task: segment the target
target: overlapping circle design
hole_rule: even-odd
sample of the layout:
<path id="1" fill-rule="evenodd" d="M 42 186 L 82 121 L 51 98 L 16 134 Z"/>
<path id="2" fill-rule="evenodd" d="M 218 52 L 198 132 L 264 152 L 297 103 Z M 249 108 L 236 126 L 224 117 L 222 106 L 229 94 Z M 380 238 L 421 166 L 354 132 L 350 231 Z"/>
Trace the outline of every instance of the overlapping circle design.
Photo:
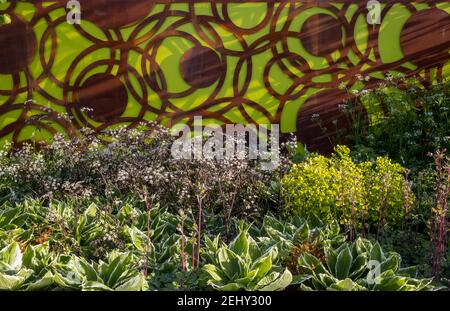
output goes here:
<path id="1" fill-rule="evenodd" d="M 263 15 L 257 23 L 249 28 L 241 27 L 233 18 L 232 1 L 217 0 L 196 4 L 192 1 L 106 0 L 80 0 L 83 21 L 95 27 L 95 33 L 79 24 L 71 26 L 70 32 L 61 33 L 58 29 L 67 23 L 65 14 L 54 14 L 65 10 L 66 0 L 45 1 L 40 0 L 33 3 L 33 16 L 27 19 L 23 16 L 18 3 L 14 2 L 2 6 L 0 12 L 11 15 L 12 23 L 0 28 L 0 117 L 16 111 L 16 119 L 6 125 L 0 124 L 0 137 L 10 137 L 15 145 L 32 138 L 23 135 L 23 130 L 32 125 L 53 134 L 63 131 L 69 136 L 77 135 L 79 128 L 90 127 L 98 133 L 117 125 L 125 125 L 131 128 L 147 125 L 151 119 L 169 125 L 181 122 L 192 124 L 194 117 L 200 115 L 223 124 L 237 122 L 229 117 L 230 111 L 237 111 L 242 123 L 256 123 L 249 109 L 256 112 L 272 123 L 284 123 L 283 114 L 295 113 L 297 135 L 313 149 L 327 150 L 327 141 L 310 117 L 317 112 L 325 117 L 323 125 L 331 127 L 332 121 L 343 117 L 337 107 L 349 94 L 337 89 L 342 82 L 349 88 L 358 82 L 357 75 L 383 74 L 393 70 L 409 75 L 415 75 L 425 84 L 442 78 L 444 65 L 449 61 L 450 33 L 450 18 L 447 12 L 437 7 L 438 1 L 429 1 L 429 7 L 419 9 L 408 1 L 388 2 L 380 13 L 382 21 L 395 5 L 402 5 L 410 14 L 398 37 L 404 58 L 384 64 L 379 47 L 380 34 L 382 25 L 367 25 L 367 42 L 364 51 L 358 46 L 356 25 L 367 13 L 365 1 L 346 1 L 337 6 L 327 1 L 268 1 Z M 188 43 L 178 63 L 170 64 L 178 68 L 179 75 L 189 88 L 174 90 L 169 88 L 173 76 L 165 72 L 158 59 L 167 38 L 181 38 Z M 76 57 L 72 58 L 63 77 L 54 73 L 54 67 L 67 61 L 61 53 L 60 39 L 64 35 L 65 45 L 73 39 L 72 52 L 76 50 Z M 203 101 L 190 107 L 180 107 L 174 103 L 178 98 L 196 98 L 197 90 L 210 90 Z M 250 96 L 253 80 L 262 81 L 263 90 L 267 95 L 265 102 L 258 102 Z M 271 78 L 271 73 L 275 68 L 292 83 L 281 91 Z M 319 60 L 324 64 L 316 69 L 306 55 Z M 290 105 L 301 98 L 306 98 L 297 109 L 291 109 Z M 303 54 L 291 47 L 293 40 L 304 49 Z M 70 122 L 58 115 L 63 110 L 72 118 Z M 372 88 L 379 80 L 373 77 L 366 85 Z M 80 38 L 89 43 L 87 47 L 78 47 Z M 45 23 L 45 29 L 36 32 L 37 23 Z M 199 12 L 199 5 L 207 7 L 208 14 Z M 269 56 L 264 64 L 259 61 L 259 55 Z M 47 102 L 31 101 L 38 95 Z M 131 101 L 135 103 L 133 110 L 128 109 Z M 327 75 L 327 80 L 316 79 Z M 414 69 L 404 63 L 413 63 Z M 230 40 L 235 48 L 229 48 Z M 261 72 L 261 76 L 255 76 L 255 72 Z"/>

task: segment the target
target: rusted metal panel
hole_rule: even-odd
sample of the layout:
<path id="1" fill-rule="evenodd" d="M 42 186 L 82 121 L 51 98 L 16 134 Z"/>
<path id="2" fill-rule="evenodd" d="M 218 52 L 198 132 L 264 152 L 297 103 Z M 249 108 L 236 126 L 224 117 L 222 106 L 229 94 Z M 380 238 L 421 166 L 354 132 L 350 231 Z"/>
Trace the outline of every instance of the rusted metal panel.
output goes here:
<path id="1" fill-rule="evenodd" d="M 0 138 L 18 143 L 32 138 L 33 128 L 52 134 L 63 131 L 72 136 L 82 127 L 89 127 L 99 132 L 109 127 L 122 124 L 131 128 L 155 120 L 169 126 L 179 122 L 192 123 L 194 117 L 199 115 L 220 123 L 280 123 L 283 132 L 296 132 L 311 150 L 330 151 L 329 140 L 311 117 L 317 113 L 323 117 L 323 127 L 348 126 L 338 106 L 349 94 L 338 89 L 342 83 L 349 89 L 358 85 L 358 75 L 369 76 L 371 81 L 363 81 L 367 88 L 374 87 L 390 71 L 416 76 L 425 85 L 441 79 L 446 74 L 450 43 L 450 9 L 447 1 L 381 1 L 380 24 L 370 25 L 366 24 L 367 1 L 326 1 L 214 0 L 210 1 L 168 0 L 80 0 L 83 25 L 67 26 L 65 12 L 66 0 L 35 1 L 27 6 L 16 1 L 1 6 L 2 12 L 11 15 L 12 23 L 0 28 Z M 253 19 L 252 4 L 259 19 L 250 27 L 244 27 L 235 20 L 240 3 L 250 7 L 248 20 Z M 166 38 L 178 38 L 184 42 L 178 46 L 166 46 Z M 58 117 L 59 111 L 65 111 L 73 120 L 69 122 Z M 170 61 L 175 54 L 180 56 L 176 64 Z"/>

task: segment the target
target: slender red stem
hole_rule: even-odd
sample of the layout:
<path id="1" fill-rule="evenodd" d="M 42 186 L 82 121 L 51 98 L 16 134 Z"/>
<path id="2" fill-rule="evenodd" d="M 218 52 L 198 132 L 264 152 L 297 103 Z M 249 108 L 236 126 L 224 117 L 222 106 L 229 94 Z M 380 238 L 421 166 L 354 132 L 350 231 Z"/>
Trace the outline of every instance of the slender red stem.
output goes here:
<path id="1" fill-rule="evenodd" d="M 144 194 L 144 199 L 147 211 L 147 238 L 146 253 L 144 263 L 144 274 L 146 278 L 148 275 L 148 258 L 150 251 L 151 239 L 150 235 L 151 217 L 151 205 L 153 205 L 148 202 L 148 196 L 146 190 Z"/>
<path id="2" fill-rule="evenodd" d="M 184 219 L 182 219 L 181 226 L 181 239 L 182 237 L 181 244 L 181 254 L 182 268 L 182 272 L 185 272 L 185 244 L 184 227 Z"/>
<path id="3" fill-rule="evenodd" d="M 199 202 L 198 221 L 198 229 L 197 248 L 197 269 L 201 268 L 200 267 L 200 257 L 201 239 L 201 235 L 202 217 L 202 200 L 200 197 Z"/>

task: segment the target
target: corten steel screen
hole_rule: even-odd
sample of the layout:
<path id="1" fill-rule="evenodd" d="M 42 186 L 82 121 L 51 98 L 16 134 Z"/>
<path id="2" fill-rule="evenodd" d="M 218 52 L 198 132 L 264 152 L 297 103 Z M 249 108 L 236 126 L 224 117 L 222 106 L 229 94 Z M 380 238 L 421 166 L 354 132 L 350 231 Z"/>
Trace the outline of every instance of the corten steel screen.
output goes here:
<path id="1" fill-rule="evenodd" d="M 332 128 L 331 122 L 344 118 L 337 107 L 348 92 L 337 87 L 344 84 L 349 90 L 373 87 L 390 72 L 417 76 L 424 85 L 444 78 L 450 67 L 450 1 L 381 1 L 381 24 L 368 25 L 366 1 L 223 1 L 80 0 L 82 21 L 80 25 L 70 25 L 66 20 L 66 0 L 18 2 L 13 1 L 0 5 L 0 12 L 10 15 L 13 23 L 0 27 L 0 143 L 11 141 L 17 144 L 30 140 L 48 140 L 57 132 L 75 135 L 82 126 L 99 131 L 120 126 L 143 127 L 151 120 L 169 126 L 179 123 L 192 124 L 194 116 L 203 116 L 204 123 L 254 123 L 261 124 L 280 123 L 282 133 L 294 132 L 312 148 L 325 148 L 323 134 L 311 116 L 319 112 L 325 127 Z M 58 117 L 62 112 L 70 115 L 73 121 Z M 358 74 L 371 77 L 369 81 L 359 81 Z"/>

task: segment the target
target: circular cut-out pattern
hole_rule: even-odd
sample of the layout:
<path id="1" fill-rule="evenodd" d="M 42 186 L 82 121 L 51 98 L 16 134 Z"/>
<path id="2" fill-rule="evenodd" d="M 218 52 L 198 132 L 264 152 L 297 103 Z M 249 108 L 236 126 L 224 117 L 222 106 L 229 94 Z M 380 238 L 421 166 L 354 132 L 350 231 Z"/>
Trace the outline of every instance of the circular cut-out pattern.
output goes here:
<path id="1" fill-rule="evenodd" d="M 338 106 L 345 97 L 337 89 L 343 83 L 348 90 L 363 83 L 367 89 L 375 87 L 389 71 L 416 77 L 425 86 L 444 77 L 449 63 L 450 29 L 449 14 L 438 8 L 437 1 L 428 1 L 428 8 L 422 9 L 405 0 L 396 3 L 386 2 L 381 13 L 382 27 L 362 25 L 366 20 L 366 5 L 360 1 L 346 1 L 339 7 L 328 1 L 268 1 L 264 4 L 246 1 L 247 13 L 238 10 L 231 0 L 201 1 L 184 0 L 170 1 L 134 0 L 80 0 L 82 25 L 68 25 L 65 14 L 67 0 L 37 0 L 25 7 L 13 4 L 1 12 L 11 15 L 13 24 L 0 27 L 0 74 L 0 116 L 20 110 L 17 119 L 0 128 L 0 137 L 11 135 L 14 144 L 30 136 L 20 131 L 29 125 L 44 129 L 51 134 L 63 130 L 71 136 L 77 128 L 88 127 L 99 133 L 116 126 L 134 128 L 153 120 L 168 125 L 184 122 L 191 126 L 196 115 L 222 124 L 244 123 L 280 124 L 283 129 L 297 132 L 309 150 L 330 151 L 329 139 L 336 127 L 347 126 Z M 72 118 L 72 124 L 63 123 L 56 113 L 65 109 Z M 322 125 L 329 130 L 326 135 L 311 118 L 314 113 L 319 113 Z M 399 58 L 388 62 L 382 57 L 392 49 Z M 390 34 L 396 34 L 395 42 L 383 42 Z M 24 105 L 24 98 L 37 100 L 34 105 Z M 358 75 L 371 77 L 368 82 Z M 249 15 L 245 23 L 239 21 Z M 418 67 L 411 69 L 410 62 Z M 396 31 L 403 26 L 402 32 Z"/>
<path id="2" fill-rule="evenodd" d="M 180 69 L 183 79 L 189 84 L 195 88 L 202 88 L 210 86 L 216 82 L 222 74 L 224 68 L 219 57 L 212 49 L 201 46 L 195 46 L 186 52 L 181 60 Z"/>
<path id="3" fill-rule="evenodd" d="M 79 0 L 80 2 L 82 13 L 82 18 L 90 21 L 94 23 L 102 29 L 116 29 L 139 21 L 150 13 L 154 5 L 154 1 L 142 0 Z"/>
<path id="4" fill-rule="evenodd" d="M 32 27 L 25 21 L 17 17 L 13 16 L 11 24 L 0 26 L 0 74 L 11 74 L 16 73 L 26 68 L 32 61 L 36 52 L 37 42 L 35 34 Z"/>
<path id="5" fill-rule="evenodd" d="M 88 78 L 76 92 L 78 103 L 76 106 L 79 111 L 84 110 L 89 117 L 95 121 L 100 122 L 110 121 L 122 115 L 126 109 L 128 98 L 127 90 L 118 77 L 116 77 L 110 74 L 97 74 Z"/>
<path id="6" fill-rule="evenodd" d="M 349 93 L 338 90 L 325 90 L 311 96 L 302 106 L 298 115 L 297 124 L 297 134 L 300 140 L 305 144 L 310 152 L 319 151 L 326 153 L 331 153 L 336 139 L 339 135 L 340 141 L 345 140 L 347 134 L 349 134 L 346 130 L 351 126 L 348 116 L 343 111 L 342 105 L 344 101 L 349 99 Z M 362 106 L 358 106 L 358 109 L 352 107 L 356 113 L 367 114 Z M 324 135 L 324 130 L 327 133 Z"/>
<path id="7" fill-rule="evenodd" d="M 303 47 L 311 54 L 317 56 L 325 56 L 337 50 L 342 47 L 342 25 L 337 19 L 330 15 L 321 13 L 323 14 L 315 14 L 307 19 L 302 27 L 301 32 L 302 33 L 301 40 Z"/>
<path id="8" fill-rule="evenodd" d="M 420 66 L 427 64 L 432 65 L 435 61 L 439 61 L 448 57 L 448 50 L 450 46 L 450 15 L 444 11 L 436 8 L 432 8 L 413 13 L 404 26 L 401 35 L 401 46 L 405 57 L 415 64 Z"/>

